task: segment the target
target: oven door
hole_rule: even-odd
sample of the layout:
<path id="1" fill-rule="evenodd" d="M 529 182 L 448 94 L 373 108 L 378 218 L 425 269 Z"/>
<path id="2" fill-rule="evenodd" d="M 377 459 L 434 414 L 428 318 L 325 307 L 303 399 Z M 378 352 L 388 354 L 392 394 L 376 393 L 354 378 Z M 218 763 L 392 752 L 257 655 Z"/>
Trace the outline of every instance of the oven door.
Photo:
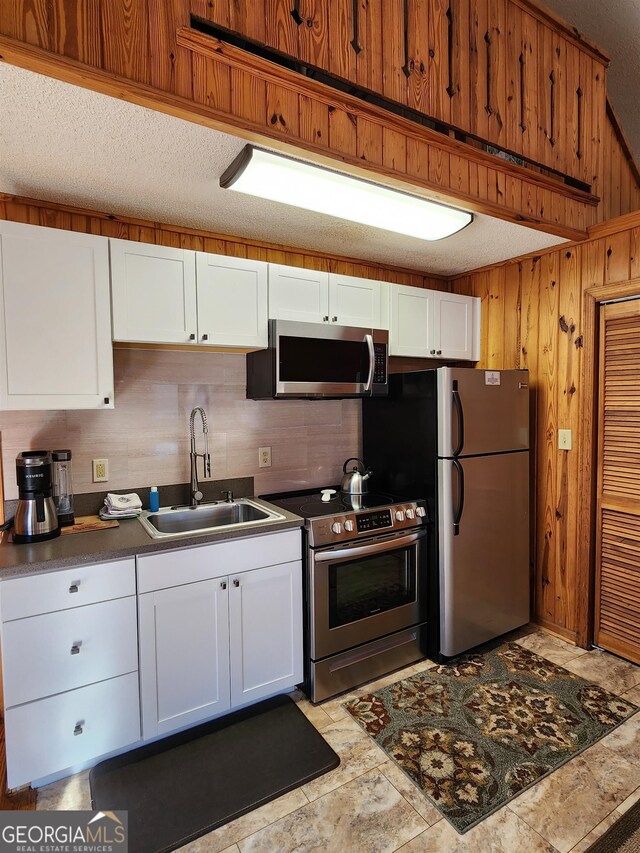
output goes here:
<path id="1" fill-rule="evenodd" d="M 426 531 L 421 529 L 412 532 L 378 537 L 344 546 L 338 546 L 310 551 L 310 656 L 314 661 L 419 623 L 426 619 L 424 546 Z"/>

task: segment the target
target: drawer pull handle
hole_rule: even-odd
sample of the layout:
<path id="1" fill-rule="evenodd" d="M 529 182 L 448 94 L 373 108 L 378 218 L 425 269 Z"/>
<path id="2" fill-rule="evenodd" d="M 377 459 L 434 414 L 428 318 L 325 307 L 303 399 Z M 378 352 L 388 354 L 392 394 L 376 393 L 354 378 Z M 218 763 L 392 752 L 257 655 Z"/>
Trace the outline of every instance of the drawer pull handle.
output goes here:
<path id="1" fill-rule="evenodd" d="M 220 587 L 222 590 L 226 590 L 227 588 L 227 584 L 226 582 L 222 582 L 220 583 Z"/>
<path id="2" fill-rule="evenodd" d="M 70 653 L 72 655 L 76 655 L 80 653 L 80 643 L 74 643 L 71 648 Z"/>
<path id="3" fill-rule="evenodd" d="M 75 583 L 72 583 L 69 588 L 69 593 L 77 593 L 79 590 L 80 581 Z"/>
<path id="4" fill-rule="evenodd" d="M 234 587 L 236 587 L 236 588 L 240 586 L 240 582 L 239 579 L 234 579 L 233 582 Z"/>
<path id="5" fill-rule="evenodd" d="M 77 723 L 75 727 L 73 732 L 74 736 L 77 736 L 83 734 L 83 726 L 81 723 Z"/>
<path id="6" fill-rule="evenodd" d="M 332 322 L 336 323 L 338 321 L 338 317 L 334 315 L 332 318 Z"/>

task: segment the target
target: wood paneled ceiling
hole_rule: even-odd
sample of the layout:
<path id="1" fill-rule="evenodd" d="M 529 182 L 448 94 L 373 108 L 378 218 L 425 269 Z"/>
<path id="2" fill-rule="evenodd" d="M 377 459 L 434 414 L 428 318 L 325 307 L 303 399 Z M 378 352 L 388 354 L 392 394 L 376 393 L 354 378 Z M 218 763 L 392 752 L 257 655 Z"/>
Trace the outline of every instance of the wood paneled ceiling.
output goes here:
<path id="1" fill-rule="evenodd" d="M 74 205 L 109 210 L 115 213 L 336 254 L 445 275 L 452 275 L 561 243 L 563 238 L 479 214 L 473 224 L 456 236 L 434 243 L 407 238 L 326 216 L 306 212 L 220 189 L 217 180 L 245 143 L 241 139 L 4 64 L 0 64 L 0 191 Z"/>

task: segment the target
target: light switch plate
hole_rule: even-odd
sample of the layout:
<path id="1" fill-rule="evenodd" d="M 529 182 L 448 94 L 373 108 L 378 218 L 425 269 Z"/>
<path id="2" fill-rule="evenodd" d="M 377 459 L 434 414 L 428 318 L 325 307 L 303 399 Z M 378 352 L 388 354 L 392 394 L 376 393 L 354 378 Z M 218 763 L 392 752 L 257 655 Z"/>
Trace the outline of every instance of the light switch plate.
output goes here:
<path id="1" fill-rule="evenodd" d="M 558 449 L 567 451 L 572 449 L 572 429 L 558 429 Z"/>

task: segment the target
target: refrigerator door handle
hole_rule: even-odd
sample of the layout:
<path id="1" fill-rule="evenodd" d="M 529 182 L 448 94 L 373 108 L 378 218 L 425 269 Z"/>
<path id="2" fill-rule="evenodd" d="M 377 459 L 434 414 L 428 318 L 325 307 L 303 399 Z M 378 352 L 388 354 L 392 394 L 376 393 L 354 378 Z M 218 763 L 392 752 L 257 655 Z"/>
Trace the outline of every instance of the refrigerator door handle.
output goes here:
<path id="1" fill-rule="evenodd" d="M 458 380 L 453 380 L 453 403 L 457 417 L 457 432 L 458 442 L 456 448 L 451 452 L 454 457 L 461 455 L 464 445 L 464 415 L 462 403 L 458 389 Z"/>
<path id="2" fill-rule="evenodd" d="M 453 514 L 453 531 L 455 537 L 460 534 L 460 524 L 464 508 L 464 471 L 462 465 L 458 459 L 454 458 L 451 462 L 456 470 L 458 482 L 457 495 L 457 505 L 454 509 Z"/>

